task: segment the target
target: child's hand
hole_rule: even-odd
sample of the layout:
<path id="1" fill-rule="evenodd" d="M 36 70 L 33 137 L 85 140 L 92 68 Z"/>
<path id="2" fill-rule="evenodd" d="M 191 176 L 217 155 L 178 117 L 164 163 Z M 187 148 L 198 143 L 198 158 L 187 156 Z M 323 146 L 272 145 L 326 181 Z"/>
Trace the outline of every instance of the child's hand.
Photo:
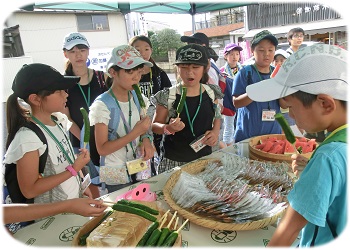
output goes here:
<path id="1" fill-rule="evenodd" d="M 207 132 L 206 130 L 205 136 L 202 140 L 202 143 L 209 146 L 213 146 L 217 144 L 219 138 L 219 134 L 213 130 L 208 130 Z"/>
<path id="2" fill-rule="evenodd" d="M 181 118 L 171 118 L 168 125 L 167 126 L 167 130 L 168 130 L 173 133 L 181 131 L 185 126 L 185 125 L 181 120 Z"/>
<path id="3" fill-rule="evenodd" d="M 144 138 L 140 146 L 141 156 L 144 161 L 146 161 L 150 159 L 154 156 L 155 150 L 155 148 L 152 142 L 150 142 L 149 138 Z"/>
<path id="4" fill-rule="evenodd" d="M 138 135 L 140 135 L 144 134 L 149 130 L 151 123 L 151 119 L 147 116 L 143 118 L 142 118 L 137 122 L 132 130 L 133 130 L 137 131 Z"/>
<path id="5" fill-rule="evenodd" d="M 71 199 L 64 201 L 68 203 L 69 203 L 69 212 L 76 214 L 77 214 L 88 217 L 92 216 L 96 217 L 101 215 L 107 207 L 107 206 L 103 205 L 103 200 L 96 200 L 89 198 L 74 198 L 76 199 Z"/>
<path id="6" fill-rule="evenodd" d="M 73 165 L 73 167 L 78 173 L 90 160 L 90 154 L 88 150 L 84 148 L 78 150 L 80 151 L 80 152 L 77 157 Z"/>
<path id="7" fill-rule="evenodd" d="M 294 154 L 291 156 L 292 162 L 292 163 L 291 167 L 293 171 L 293 173 L 297 176 L 303 171 L 309 160 L 309 159 L 299 154 Z"/>

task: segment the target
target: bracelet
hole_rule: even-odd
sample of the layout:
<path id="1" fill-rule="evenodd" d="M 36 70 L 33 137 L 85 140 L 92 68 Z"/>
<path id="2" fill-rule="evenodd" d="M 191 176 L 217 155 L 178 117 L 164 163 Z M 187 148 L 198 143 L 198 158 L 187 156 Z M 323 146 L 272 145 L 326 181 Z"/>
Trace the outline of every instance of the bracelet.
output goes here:
<path id="1" fill-rule="evenodd" d="M 72 165 L 69 165 L 64 169 L 68 171 L 73 175 L 71 176 L 77 176 L 77 173 L 75 169 L 74 169 Z"/>
<path id="2" fill-rule="evenodd" d="M 169 135 L 173 135 L 176 133 L 173 133 L 166 129 L 167 124 L 166 126 L 165 124 L 164 129 L 164 134 Z"/>
<path id="3" fill-rule="evenodd" d="M 150 141 L 151 143 L 153 141 L 153 137 L 149 134 L 145 134 L 141 136 L 140 139 L 142 142 L 144 138 L 148 138 Z"/>

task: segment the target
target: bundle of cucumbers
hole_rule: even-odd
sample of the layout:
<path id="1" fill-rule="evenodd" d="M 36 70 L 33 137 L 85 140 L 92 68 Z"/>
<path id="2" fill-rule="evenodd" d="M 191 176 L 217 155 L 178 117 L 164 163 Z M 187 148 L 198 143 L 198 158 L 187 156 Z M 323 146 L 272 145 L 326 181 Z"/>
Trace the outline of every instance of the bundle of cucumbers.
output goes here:
<path id="1" fill-rule="evenodd" d="M 173 229 L 171 229 L 171 225 L 175 217 L 176 217 L 177 211 L 174 214 L 166 227 L 163 227 L 163 226 L 167 220 L 167 215 L 169 211 L 169 210 L 162 216 L 160 224 L 158 221 L 153 222 L 149 227 L 146 232 L 136 246 L 139 247 L 172 247 L 176 241 L 178 237 L 180 231 L 181 231 L 188 221 L 188 219 L 183 223 L 181 227 L 177 230 L 176 229 L 178 221 L 178 217 L 173 227 Z"/>

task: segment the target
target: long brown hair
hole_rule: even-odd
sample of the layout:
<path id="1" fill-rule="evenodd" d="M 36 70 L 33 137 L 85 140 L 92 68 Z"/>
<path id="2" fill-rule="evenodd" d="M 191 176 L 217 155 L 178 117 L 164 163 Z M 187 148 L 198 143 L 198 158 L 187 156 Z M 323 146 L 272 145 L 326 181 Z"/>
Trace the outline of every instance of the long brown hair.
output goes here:
<path id="1" fill-rule="evenodd" d="M 153 48 L 150 40 L 147 36 L 141 35 L 137 36 L 134 36 L 134 37 L 130 39 L 129 44 L 130 46 L 134 46 L 135 42 L 140 41 L 142 41 L 148 43 L 151 48 Z M 160 74 L 161 70 L 161 68 L 157 65 L 152 57 L 152 55 L 149 60 L 153 65 L 153 67 L 151 69 L 153 74 L 157 76 Z"/>
<path id="2" fill-rule="evenodd" d="M 6 148 L 7 150 L 14 137 L 17 132 L 23 125 L 29 121 L 30 114 L 30 110 L 24 106 L 19 104 L 19 100 L 17 96 L 13 93 L 8 98 L 6 104 L 6 121 L 7 129 L 8 133 L 6 143 Z M 51 91 L 45 90 L 40 91 L 36 94 L 42 98 L 44 98 L 50 95 L 56 91 L 50 90 Z M 29 97 L 24 100 L 27 104 L 28 103 L 28 102 Z"/>

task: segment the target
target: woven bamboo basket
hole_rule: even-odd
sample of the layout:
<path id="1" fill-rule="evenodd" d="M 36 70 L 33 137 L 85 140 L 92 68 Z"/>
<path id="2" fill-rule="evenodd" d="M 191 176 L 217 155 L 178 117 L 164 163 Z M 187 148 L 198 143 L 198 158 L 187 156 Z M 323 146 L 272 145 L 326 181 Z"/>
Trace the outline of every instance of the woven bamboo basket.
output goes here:
<path id="1" fill-rule="evenodd" d="M 189 221 L 201 226 L 212 229 L 219 230 L 241 231 L 248 230 L 253 230 L 265 227 L 274 223 L 284 214 L 285 210 L 271 217 L 260 220 L 250 222 L 241 224 L 230 223 L 226 223 L 217 221 L 197 215 L 191 212 L 184 209 L 178 205 L 176 203 L 172 198 L 171 192 L 173 188 L 177 182 L 180 176 L 182 171 L 192 174 L 197 174 L 203 171 L 209 163 L 214 162 L 218 162 L 221 160 L 215 159 L 207 159 L 205 160 L 199 160 L 195 162 L 184 165 L 181 170 L 177 171 L 171 175 L 163 189 L 164 196 L 166 200 L 170 207 L 177 211 L 181 215 L 189 220 Z"/>
<path id="2" fill-rule="evenodd" d="M 278 139 L 286 139 L 285 135 L 283 134 L 271 134 L 267 135 L 257 136 L 250 139 L 249 144 L 249 158 L 253 160 L 267 161 L 278 162 L 286 162 L 291 165 L 292 161 L 291 156 L 293 154 L 276 154 L 265 152 L 261 150 L 255 148 L 254 146 L 257 145 L 260 140 L 263 140 L 271 137 L 275 137 Z M 302 154 L 301 155 L 305 157 L 310 158 L 313 152 Z M 295 138 L 299 138 L 301 137 L 297 137 Z"/>
<path id="3" fill-rule="evenodd" d="M 77 247 L 87 247 L 85 246 L 81 246 L 79 245 L 79 241 L 80 237 L 88 232 L 92 229 L 96 227 L 96 226 L 102 219 L 104 215 L 104 214 L 97 217 L 95 217 L 84 224 L 74 236 L 73 240 L 72 241 L 72 246 Z M 151 202 L 137 201 L 160 211 L 160 213 L 157 217 L 158 221 L 165 212 L 159 209 L 156 203 L 157 202 Z M 181 233 L 180 231 L 178 237 L 173 246 L 174 247 L 182 247 L 182 238 Z M 142 238 L 143 234 L 147 229 L 148 228 L 144 228 L 144 232 L 140 232 L 137 236 L 137 242 Z M 127 216 L 127 213 L 118 211 L 114 213 L 119 214 L 116 216 L 123 216 L 121 217 Z M 172 217 L 172 214 L 168 214 L 167 222 L 165 224 L 166 226 Z M 122 246 L 125 247 L 136 247 L 134 246 Z M 151 224 L 151 222 L 148 223 Z M 109 246 L 112 247 L 114 246 Z"/>

